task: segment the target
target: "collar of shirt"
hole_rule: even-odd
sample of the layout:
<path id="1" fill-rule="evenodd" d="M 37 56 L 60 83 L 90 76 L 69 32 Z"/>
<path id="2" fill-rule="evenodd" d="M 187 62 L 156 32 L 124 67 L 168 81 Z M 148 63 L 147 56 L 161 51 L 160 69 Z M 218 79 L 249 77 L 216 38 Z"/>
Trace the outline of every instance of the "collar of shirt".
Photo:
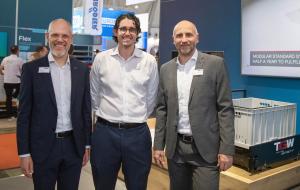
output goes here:
<path id="1" fill-rule="evenodd" d="M 140 57 L 140 59 L 143 55 L 141 54 L 143 53 L 142 50 L 139 49 L 135 47 L 134 51 L 132 55 L 129 59 L 131 59 L 133 57 Z M 118 46 L 116 47 L 115 47 L 111 53 L 111 55 L 117 55 L 121 57 L 120 53 L 119 52 Z"/>
<path id="2" fill-rule="evenodd" d="M 198 50 L 196 49 L 193 55 L 186 63 L 187 64 L 182 64 L 179 62 L 179 58 L 177 57 L 176 61 L 177 65 L 177 68 L 182 69 L 184 69 L 186 65 L 189 66 L 192 64 L 196 63 L 198 56 Z"/>
<path id="3" fill-rule="evenodd" d="M 48 54 L 48 58 L 49 64 L 50 64 L 54 63 L 57 64 L 52 54 L 50 53 Z M 68 66 L 70 66 L 70 63 L 69 54 L 65 65 Z"/>

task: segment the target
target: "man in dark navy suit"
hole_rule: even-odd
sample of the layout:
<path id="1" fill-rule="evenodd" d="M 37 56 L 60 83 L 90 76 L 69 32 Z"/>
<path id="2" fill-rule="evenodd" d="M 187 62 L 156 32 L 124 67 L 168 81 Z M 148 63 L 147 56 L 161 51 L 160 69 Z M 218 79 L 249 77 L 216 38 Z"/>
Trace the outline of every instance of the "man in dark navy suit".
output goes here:
<path id="1" fill-rule="evenodd" d="M 49 28 L 46 37 L 49 43 L 50 53 L 46 56 L 31 62 L 24 64 L 21 79 L 21 84 L 19 110 L 17 124 L 17 136 L 18 152 L 21 162 L 21 168 L 26 177 L 33 177 L 34 188 L 37 190 L 54 190 L 57 182 L 57 190 L 73 190 L 78 189 L 81 167 L 85 165 L 89 159 L 90 138 L 91 126 L 91 100 L 90 95 L 89 72 L 88 68 L 83 64 L 68 55 L 68 51 L 72 42 L 72 31 L 70 23 L 63 19 L 56 19 L 49 24 Z"/>

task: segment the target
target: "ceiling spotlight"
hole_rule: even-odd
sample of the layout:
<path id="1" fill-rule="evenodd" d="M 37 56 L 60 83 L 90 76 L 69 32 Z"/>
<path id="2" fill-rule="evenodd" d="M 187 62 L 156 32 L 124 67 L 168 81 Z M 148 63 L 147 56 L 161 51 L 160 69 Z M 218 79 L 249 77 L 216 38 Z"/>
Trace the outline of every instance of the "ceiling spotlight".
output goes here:
<path id="1" fill-rule="evenodd" d="M 140 7 L 137 5 L 135 5 L 134 8 L 137 9 Z"/>

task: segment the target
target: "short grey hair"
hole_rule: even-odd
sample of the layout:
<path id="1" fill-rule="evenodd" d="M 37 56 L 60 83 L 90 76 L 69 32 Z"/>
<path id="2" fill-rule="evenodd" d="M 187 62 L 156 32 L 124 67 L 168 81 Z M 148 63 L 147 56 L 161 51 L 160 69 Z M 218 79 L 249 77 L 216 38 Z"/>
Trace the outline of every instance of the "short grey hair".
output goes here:
<path id="1" fill-rule="evenodd" d="M 67 24 L 69 27 L 71 34 L 72 32 L 72 26 L 70 22 L 62 18 L 57 18 L 59 19 L 55 19 L 50 22 L 48 28 L 48 32 L 50 32 L 52 28 L 52 25 L 56 22 L 60 21 L 64 21 L 66 24 L 67 22 Z"/>

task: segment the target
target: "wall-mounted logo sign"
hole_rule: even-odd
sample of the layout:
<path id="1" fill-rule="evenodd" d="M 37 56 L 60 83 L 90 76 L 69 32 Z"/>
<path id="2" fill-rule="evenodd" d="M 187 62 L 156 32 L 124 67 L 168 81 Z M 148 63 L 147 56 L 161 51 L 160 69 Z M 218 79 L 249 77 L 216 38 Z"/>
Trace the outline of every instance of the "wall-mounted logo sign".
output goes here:
<path id="1" fill-rule="evenodd" d="M 27 36 L 20 35 L 18 38 L 19 42 L 31 42 L 31 37 Z"/>
<path id="2" fill-rule="evenodd" d="M 287 139 L 282 141 L 276 142 L 274 144 L 276 151 L 280 151 L 285 150 L 289 148 L 292 148 L 294 145 L 294 138 L 290 138 L 292 139 Z"/>
<path id="3" fill-rule="evenodd" d="M 26 52 L 30 52 L 35 51 L 36 47 L 45 44 L 45 34 L 46 30 L 45 29 L 27 28 L 19 28 L 18 43 L 20 50 L 21 51 Z"/>

